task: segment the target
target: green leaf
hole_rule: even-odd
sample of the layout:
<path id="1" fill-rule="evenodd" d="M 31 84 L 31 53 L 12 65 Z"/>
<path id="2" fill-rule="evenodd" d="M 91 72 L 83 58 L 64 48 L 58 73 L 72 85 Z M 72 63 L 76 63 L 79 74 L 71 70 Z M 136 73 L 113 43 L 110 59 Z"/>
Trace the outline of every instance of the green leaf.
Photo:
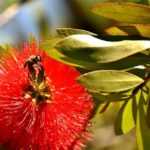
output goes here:
<path id="1" fill-rule="evenodd" d="M 136 54 L 120 60 L 110 63 L 102 63 L 100 64 L 95 62 L 85 61 L 84 59 L 82 60 L 74 59 L 64 55 L 65 54 L 59 53 L 61 52 L 57 50 L 52 47 L 49 42 L 43 42 L 40 47 L 44 50 L 52 57 L 55 59 L 67 64 L 77 67 L 82 68 L 88 70 L 106 69 L 118 69 L 120 70 L 129 69 L 139 65 L 144 65 L 150 63 L 150 61 L 149 56 L 147 56 L 143 54 Z"/>
<path id="2" fill-rule="evenodd" d="M 113 20 L 124 23 L 139 24 L 149 24 L 150 22 L 150 14 L 149 16 L 150 11 L 150 7 L 142 4 L 131 3 L 125 2 L 102 2 L 104 3 L 99 3 L 95 5 L 94 6 L 92 9 L 94 13 L 99 14 L 97 15 L 103 16 L 107 18 L 113 19 Z"/>
<path id="3" fill-rule="evenodd" d="M 128 100 L 131 94 L 131 92 L 129 91 L 125 91 L 125 92 L 111 93 L 91 93 L 94 98 L 98 101 L 103 102 L 110 102 L 121 101 Z"/>
<path id="4" fill-rule="evenodd" d="M 121 134 L 125 134 L 131 131 L 135 126 L 135 122 L 133 112 L 132 103 L 132 99 L 130 99 L 124 103 L 121 108 L 119 112 L 118 111 L 118 116 L 116 121 L 115 130 L 116 134 L 120 135 Z"/>
<path id="5" fill-rule="evenodd" d="M 56 49 L 61 50 L 59 51 L 68 57 L 78 60 L 80 60 L 93 63 L 107 63 L 116 61 L 127 57 L 142 51 L 149 48 L 150 46 L 150 41 L 143 40 L 139 41 L 138 40 L 132 41 L 128 41 L 110 42 L 98 39 L 89 35 L 83 35 L 80 34 L 76 35 L 72 35 L 65 38 L 56 44 Z"/>
<path id="6" fill-rule="evenodd" d="M 95 36 L 97 36 L 97 34 L 92 32 L 81 29 L 69 28 L 58 28 L 56 29 L 58 36 L 64 37 L 75 34 L 85 34 Z"/>
<path id="7" fill-rule="evenodd" d="M 139 65 L 143 64 L 147 64 L 150 61 L 148 56 L 147 56 L 140 54 L 136 54 L 132 56 L 126 58 L 118 61 L 116 62 L 109 63 L 105 64 L 99 64 L 95 62 L 86 61 L 82 60 L 74 59 L 67 56 L 66 56 L 58 51 L 59 50 L 54 49 L 54 46 L 63 38 L 58 37 L 54 37 L 44 42 L 41 42 L 40 44 L 40 48 L 46 51 L 49 55 L 55 59 L 67 64 L 77 67 L 83 68 L 87 70 L 105 69 L 125 69 L 133 67 Z M 0 51 L 3 52 L 3 50 Z"/>
<path id="8" fill-rule="evenodd" d="M 51 39 L 44 42 L 40 43 L 40 48 L 47 52 L 49 56 L 50 56 L 55 59 L 66 64 L 77 67 L 84 68 L 84 69 L 87 68 L 90 70 L 92 69 L 96 69 L 98 68 L 97 64 L 91 63 L 73 59 L 66 56 L 61 53 L 56 49 L 54 48 L 57 42 L 58 42 L 63 39 L 59 37 L 54 37 L 56 38 L 51 38 Z"/>
<path id="9" fill-rule="evenodd" d="M 139 103 L 137 113 L 137 118 L 136 129 L 136 133 L 138 148 L 140 150 L 149 150 L 150 146 L 150 141 L 149 143 L 150 137 L 150 128 L 148 128 L 146 121 L 146 114 L 144 106 L 144 101 L 145 101 L 143 96 L 141 92 L 140 100 L 139 98 Z"/>
<path id="10" fill-rule="evenodd" d="M 143 65 L 150 64 L 150 60 L 149 56 L 144 55 L 146 54 L 137 53 L 139 54 L 135 54 L 130 56 L 114 62 L 108 63 L 103 63 L 99 64 L 99 69 L 108 69 L 106 70 L 113 69 L 120 70 L 124 70 L 129 69 L 127 70 L 134 69 L 134 67 L 141 65 Z"/>
<path id="11" fill-rule="evenodd" d="M 127 72 L 122 71 L 108 70 L 98 70 L 100 71 L 95 71 L 81 75 L 78 79 L 78 81 L 82 84 L 91 92 L 99 93 L 100 92 L 119 92 L 128 90 L 133 88 L 137 86 L 142 83 L 143 83 L 143 79 L 137 76 Z"/>

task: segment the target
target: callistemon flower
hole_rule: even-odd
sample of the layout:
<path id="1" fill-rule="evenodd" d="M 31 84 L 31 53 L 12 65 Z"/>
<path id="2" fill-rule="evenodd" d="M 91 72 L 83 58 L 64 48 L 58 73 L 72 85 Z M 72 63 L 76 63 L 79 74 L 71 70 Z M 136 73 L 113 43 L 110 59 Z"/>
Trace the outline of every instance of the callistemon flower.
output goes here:
<path id="1" fill-rule="evenodd" d="M 10 51 L 11 55 L 6 56 L 0 60 L 0 130 L 0 143 L 5 144 L 9 150 L 80 150 L 85 141 L 89 138 L 89 134 L 86 128 L 89 124 L 89 120 L 91 116 L 93 105 L 92 98 L 81 85 L 76 82 L 76 78 L 79 76 L 79 72 L 73 68 L 57 61 L 51 58 L 34 44 L 26 44 L 21 52 L 13 50 Z"/>

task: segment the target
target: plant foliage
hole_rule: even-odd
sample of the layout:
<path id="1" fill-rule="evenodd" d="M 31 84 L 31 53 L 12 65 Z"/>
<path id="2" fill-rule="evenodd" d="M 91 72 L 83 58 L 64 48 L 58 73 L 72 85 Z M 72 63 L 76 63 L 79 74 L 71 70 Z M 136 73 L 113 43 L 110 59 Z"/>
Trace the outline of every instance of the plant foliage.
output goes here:
<path id="1" fill-rule="evenodd" d="M 95 36 L 95 34 L 87 31 L 76 29 L 66 28 L 58 29 L 58 37 L 54 40 L 50 40 L 46 42 L 41 44 L 41 48 L 45 49 L 52 57 L 58 60 L 68 64 L 84 70 L 81 75 L 77 80 L 86 87 L 88 91 L 92 94 L 96 102 L 95 104 L 97 109 L 101 104 L 105 104 L 105 108 L 101 112 L 105 111 L 107 107 L 110 103 L 120 102 L 121 106 L 116 119 L 115 126 L 115 130 L 117 135 L 125 134 L 129 132 L 134 128 L 136 128 L 136 134 L 138 146 L 139 150 L 148 150 L 150 146 L 149 142 L 150 136 L 150 68 L 150 57 L 149 52 L 150 46 L 150 40 L 134 40 L 114 41 L 112 42 L 103 40 Z M 100 11 L 101 7 L 101 4 L 96 5 L 93 10 L 102 16 L 104 11 L 106 17 L 110 17 L 117 20 L 122 21 L 117 15 L 123 14 L 125 7 L 136 7 L 137 11 L 140 11 L 142 8 L 143 13 L 149 11 L 150 9 L 146 7 L 146 9 L 139 4 L 133 5 L 135 4 L 126 3 L 122 8 L 122 3 L 115 3 L 114 6 L 110 3 L 103 4 L 104 10 Z M 131 23 L 135 23 L 133 19 L 137 16 L 129 17 L 125 16 L 125 20 Z M 110 7 L 116 8 L 116 14 L 110 12 Z M 143 19 L 147 20 L 143 23 L 148 23 L 148 14 Z M 138 23 L 142 22 L 142 17 L 139 21 Z M 130 12 L 134 14 L 136 13 Z"/>

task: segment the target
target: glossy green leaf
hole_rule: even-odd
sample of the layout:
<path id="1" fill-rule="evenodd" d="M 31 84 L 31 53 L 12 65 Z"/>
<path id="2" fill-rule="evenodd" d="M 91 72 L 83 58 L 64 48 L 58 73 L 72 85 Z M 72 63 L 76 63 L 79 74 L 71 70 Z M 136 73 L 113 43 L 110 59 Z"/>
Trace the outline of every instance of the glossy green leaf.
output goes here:
<path id="1" fill-rule="evenodd" d="M 95 4 L 92 10 L 93 10 L 93 12 L 101 16 L 103 16 L 107 18 L 114 19 L 112 20 L 118 21 L 124 23 L 142 24 L 149 24 L 150 22 L 150 14 L 149 16 L 150 11 L 150 7 L 145 5 L 133 3 L 123 2 L 103 2 L 105 3 L 101 3 Z"/>
<path id="2" fill-rule="evenodd" d="M 40 45 L 41 49 L 45 50 L 46 51 L 48 55 L 57 60 L 66 64 L 77 67 L 89 70 L 94 70 L 99 68 L 98 64 L 89 62 L 86 62 L 81 60 L 77 60 L 66 56 L 59 52 L 57 49 L 53 48 L 54 47 L 50 45 L 49 41 L 47 42 L 45 42 Z"/>
<path id="3" fill-rule="evenodd" d="M 131 94 L 131 91 L 125 91 L 125 92 L 111 93 L 91 93 L 93 97 L 97 100 L 101 102 L 108 102 L 123 101 L 128 100 Z"/>
<path id="4" fill-rule="evenodd" d="M 118 116 L 116 121 L 115 130 L 116 134 L 120 135 L 121 134 L 125 134 L 131 131 L 135 126 L 135 122 L 133 113 L 132 100 L 131 98 L 130 100 L 126 101 L 123 105 L 118 113 Z"/>
<path id="5" fill-rule="evenodd" d="M 136 54 L 121 60 L 115 62 L 109 63 L 100 64 L 96 62 L 93 62 L 87 61 L 83 59 L 82 60 L 74 59 L 71 57 L 66 56 L 58 51 L 59 50 L 54 49 L 54 46 L 63 38 L 56 37 L 54 38 L 53 38 L 44 42 L 40 43 L 40 48 L 44 50 L 53 58 L 68 64 L 74 66 L 82 68 L 89 70 L 104 69 L 124 69 L 131 68 L 135 66 L 149 63 L 149 57 L 141 54 Z"/>
<path id="6" fill-rule="evenodd" d="M 139 98 L 139 103 L 137 113 L 137 118 L 136 129 L 136 133 L 138 148 L 140 150 L 149 150 L 150 146 L 150 141 L 149 143 L 150 135 L 150 128 L 148 128 L 146 121 L 146 112 L 144 108 L 144 101 L 145 101 L 143 96 L 141 92 L 140 100 Z"/>
<path id="7" fill-rule="evenodd" d="M 114 62 L 108 63 L 101 63 L 97 65 L 99 65 L 99 69 L 105 69 L 109 70 L 110 69 L 125 70 L 127 69 L 128 70 L 132 69 L 137 66 L 141 65 L 145 65 L 150 64 L 150 60 L 149 56 L 143 55 L 145 54 L 137 53 L 139 54 L 135 54 L 130 56 Z"/>
<path id="8" fill-rule="evenodd" d="M 149 48 L 150 46 L 150 41 L 143 40 L 139 41 L 138 40 L 132 41 L 128 41 L 110 42 L 106 41 L 93 37 L 89 35 L 83 35 L 80 34 L 76 35 L 72 35 L 65 38 L 56 44 L 56 49 L 60 50 L 60 52 L 69 57 L 74 59 L 81 60 L 88 62 L 105 63 L 113 62 L 127 57 L 142 51 Z"/>
<path id="9" fill-rule="evenodd" d="M 58 28 L 56 29 L 58 36 L 64 37 L 75 34 L 85 34 L 95 36 L 97 36 L 97 34 L 92 32 L 81 29 L 69 28 Z"/>
<path id="10" fill-rule="evenodd" d="M 57 50 L 53 48 L 49 45 L 49 42 L 44 42 L 46 43 L 42 43 L 41 48 L 46 51 L 49 55 L 55 59 L 67 64 L 77 67 L 86 69 L 87 70 L 107 69 L 120 69 L 118 70 L 130 69 L 136 66 L 140 65 L 144 65 L 150 63 L 150 61 L 149 56 L 147 56 L 143 54 L 136 54 L 120 60 L 118 61 L 113 62 L 109 63 L 102 63 L 100 64 L 96 62 L 93 62 L 82 59 L 83 60 L 74 59 L 71 57 L 65 55 L 61 53 Z"/>
<path id="11" fill-rule="evenodd" d="M 119 92 L 128 90 L 133 88 L 137 86 L 143 82 L 143 79 L 133 74 L 126 72 L 114 70 L 97 70 L 99 71 L 95 71 L 91 72 L 81 75 L 78 79 L 79 82 L 85 86 L 89 91 L 97 93 L 100 92 Z"/>

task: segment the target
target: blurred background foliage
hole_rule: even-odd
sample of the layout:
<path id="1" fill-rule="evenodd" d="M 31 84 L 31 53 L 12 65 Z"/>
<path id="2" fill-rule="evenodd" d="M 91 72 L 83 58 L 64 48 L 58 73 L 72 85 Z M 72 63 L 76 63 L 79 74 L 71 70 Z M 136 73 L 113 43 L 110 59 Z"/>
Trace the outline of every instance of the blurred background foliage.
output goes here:
<path id="1" fill-rule="evenodd" d="M 144 36 L 139 35 L 137 32 L 133 32 L 138 28 L 127 28 L 123 31 L 116 28 L 112 30 L 107 30 L 111 27 L 116 23 L 112 20 L 104 17 L 97 16 L 96 14 L 92 13 L 91 8 L 95 3 L 107 1 L 112 2 L 120 1 L 121 2 L 131 2 L 140 3 L 148 5 L 150 4 L 150 0 L 0 0 L 0 44 L 10 43 L 16 45 L 25 42 L 31 35 L 35 37 L 39 41 L 48 39 L 51 35 L 55 35 L 55 29 L 62 27 L 71 27 L 85 29 L 97 33 L 100 38 L 112 40 L 117 39 L 119 40 L 129 38 L 133 39 L 138 38 L 150 38 L 144 34 Z M 86 149 L 89 150 L 136 150 L 134 131 L 133 131 L 127 135 L 119 136 L 115 136 L 113 125 L 115 121 L 115 117 L 117 112 L 120 105 L 115 103 L 110 106 L 108 110 L 103 115 L 97 112 L 96 117 L 92 120 L 91 129 L 93 133 L 93 139 L 88 145 Z M 130 31 L 131 35 L 128 34 Z"/>
<path id="2" fill-rule="evenodd" d="M 129 36 L 134 38 L 139 36 L 139 32 L 136 30 L 140 30 L 144 35 L 143 37 L 148 38 L 150 34 L 142 32 L 148 31 L 150 27 L 144 26 L 144 30 L 142 26 L 127 25 L 121 25 L 118 29 L 115 25 L 116 21 L 103 17 L 97 15 L 92 12 L 91 9 L 94 4 L 107 1 L 112 2 L 117 2 L 115 1 L 122 2 L 120 1 L 127 2 L 131 2 L 140 3 L 148 5 L 150 2 L 149 0 L 92 0 L 0 0 L 0 39 L 0 43 L 12 43 L 16 44 L 26 40 L 29 36 L 31 34 L 37 38 L 38 40 L 42 39 L 46 39 L 51 34 L 55 34 L 55 28 L 60 27 L 73 27 L 77 28 L 86 29 L 98 33 L 100 37 L 112 40 L 116 39 L 119 35 L 118 39 Z"/>

